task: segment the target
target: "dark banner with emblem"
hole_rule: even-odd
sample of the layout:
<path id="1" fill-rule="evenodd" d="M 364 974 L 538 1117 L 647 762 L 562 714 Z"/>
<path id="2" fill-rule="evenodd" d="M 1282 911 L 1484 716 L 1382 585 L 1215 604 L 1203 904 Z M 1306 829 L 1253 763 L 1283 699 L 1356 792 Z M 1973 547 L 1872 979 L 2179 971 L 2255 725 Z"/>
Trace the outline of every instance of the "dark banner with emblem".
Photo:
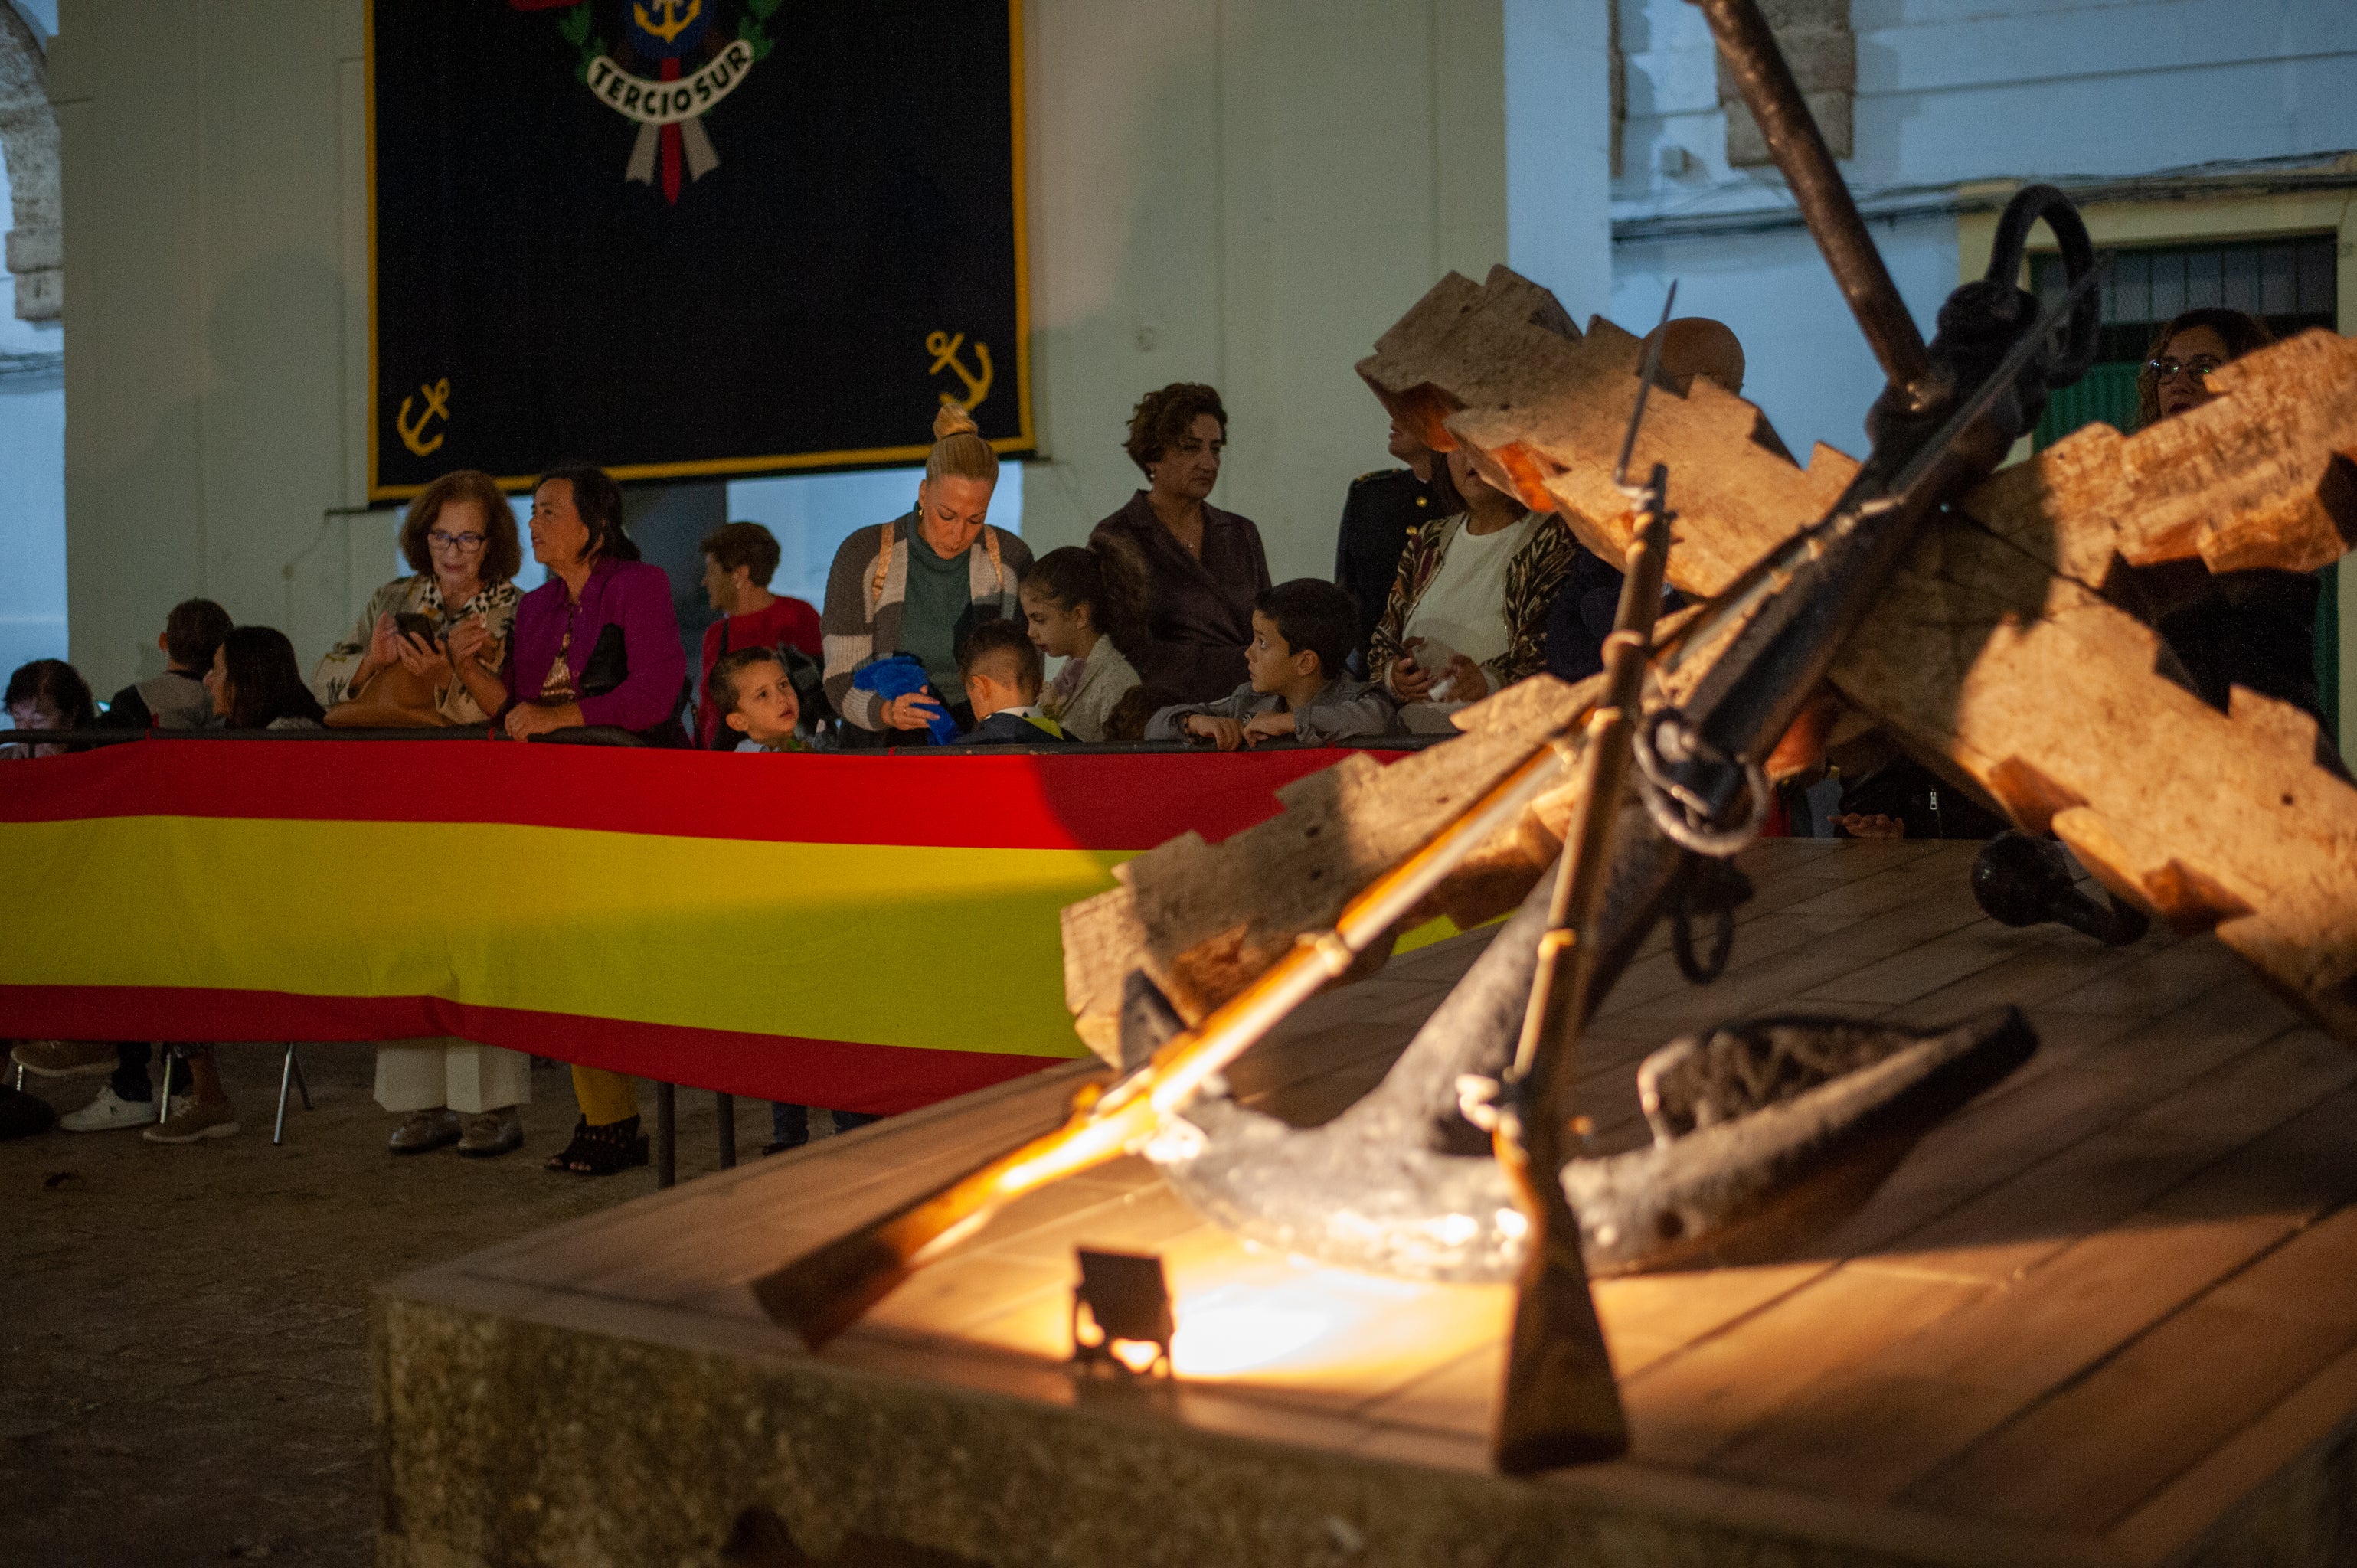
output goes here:
<path id="1" fill-rule="evenodd" d="M 371 0 L 371 497 L 398 499 L 450 469 L 473 467 L 517 482 L 566 457 L 597 461 L 624 479 L 727 476 L 920 459 L 943 400 L 970 406 L 982 433 L 1005 453 L 1030 448 L 1022 217 L 1019 0 Z"/>

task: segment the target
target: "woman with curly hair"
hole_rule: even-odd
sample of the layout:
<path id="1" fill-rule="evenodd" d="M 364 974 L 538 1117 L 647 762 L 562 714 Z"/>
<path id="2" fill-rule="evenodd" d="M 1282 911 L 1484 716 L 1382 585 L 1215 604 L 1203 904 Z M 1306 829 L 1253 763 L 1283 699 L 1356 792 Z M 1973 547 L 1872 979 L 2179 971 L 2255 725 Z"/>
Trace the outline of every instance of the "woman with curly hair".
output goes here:
<path id="1" fill-rule="evenodd" d="M 1146 684 L 1165 687 L 1189 703 L 1217 700 L 1249 678 L 1244 653 L 1252 639 L 1253 604 L 1272 584 L 1259 532 L 1252 520 L 1207 504 L 1219 475 L 1225 437 L 1226 413 L 1216 389 L 1200 383 L 1174 383 L 1146 394 L 1133 411 L 1125 449 L 1148 481 L 1124 508 L 1096 525 L 1091 542 L 1114 548 L 1126 542 L 1144 563 L 1146 586 L 1146 645 L 1135 666 Z"/>
<path id="2" fill-rule="evenodd" d="M 412 574 L 379 587 L 348 638 L 331 647 L 312 673 L 311 689 L 324 708 L 364 701 L 389 707 L 371 682 L 399 667 L 433 695 L 434 707 L 413 719 L 453 725 L 483 724 L 497 703 L 497 674 L 522 594 L 512 581 L 521 567 L 521 542 L 511 505 L 491 477 L 477 470 L 457 470 L 437 478 L 410 504 L 400 532 L 400 548 Z M 396 621 L 404 615 L 421 618 L 434 628 L 433 638 L 403 632 Z M 371 714 L 370 723 L 405 722 Z"/>

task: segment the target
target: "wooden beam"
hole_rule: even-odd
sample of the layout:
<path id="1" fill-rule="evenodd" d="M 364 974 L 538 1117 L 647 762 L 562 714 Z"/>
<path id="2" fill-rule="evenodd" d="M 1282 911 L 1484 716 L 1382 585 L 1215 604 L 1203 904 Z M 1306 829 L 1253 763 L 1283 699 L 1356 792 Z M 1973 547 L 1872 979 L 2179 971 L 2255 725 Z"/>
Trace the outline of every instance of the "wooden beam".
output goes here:
<path id="1" fill-rule="evenodd" d="M 1214 845 L 1189 832 L 1115 869 L 1121 886 L 1062 911 L 1066 997 L 1082 1039 L 1109 1060 L 1117 1060 L 1117 1017 L 1124 983 L 1132 968 L 1143 968 L 1189 1023 L 1197 1022 L 1283 955 L 1300 933 L 1329 928 L 1349 898 L 1439 831 L 1454 813 L 1513 771 L 1554 730 L 1589 703 L 1601 679 L 1573 687 L 1542 674 L 1459 713 L 1462 737 L 1383 766 L 1362 753 L 1276 790 L 1285 811 Z M 1512 832 L 1499 834 L 1403 922 L 1403 929 L 1444 914 L 1469 927 L 1513 907 L 1559 847 L 1544 822 L 1561 822 L 1568 801 L 1549 797 Z"/>
<path id="2" fill-rule="evenodd" d="M 2147 628 L 2021 549 L 1969 523 L 1947 522 L 1928 534 L 1835 667 L 1834 684 L 1918 757 L 1963 774 L 2029 832 L 2052 831 L 2115 892 L 2184 930 L 2210 929 L 2346 1044 L 2357 1047 L 2357 790 L 2314 765 L 2315 722 L 2287 705 L 2237 688 L 2232 714 L 2222 714 L 2154 671 L 2157 639 Z"/>

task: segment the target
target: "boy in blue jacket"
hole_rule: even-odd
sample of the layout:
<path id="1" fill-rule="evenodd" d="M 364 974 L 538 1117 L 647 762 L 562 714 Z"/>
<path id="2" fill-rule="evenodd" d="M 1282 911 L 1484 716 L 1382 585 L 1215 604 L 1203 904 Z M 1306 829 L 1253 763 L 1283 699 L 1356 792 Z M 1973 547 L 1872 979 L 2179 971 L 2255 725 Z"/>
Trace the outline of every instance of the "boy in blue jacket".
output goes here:
<path id="1" fill-rule="evenodd" d="M 1072 744 L 1074 739 L 1037 706 L 1044 678 L 1042 659 L 1023 624 L 1005 618 L 984 621 L 970 631 L 958 649 L 959 670 L 977 720 L 971 731 L 951 745 L 966 746 L 998 744 Z"/>

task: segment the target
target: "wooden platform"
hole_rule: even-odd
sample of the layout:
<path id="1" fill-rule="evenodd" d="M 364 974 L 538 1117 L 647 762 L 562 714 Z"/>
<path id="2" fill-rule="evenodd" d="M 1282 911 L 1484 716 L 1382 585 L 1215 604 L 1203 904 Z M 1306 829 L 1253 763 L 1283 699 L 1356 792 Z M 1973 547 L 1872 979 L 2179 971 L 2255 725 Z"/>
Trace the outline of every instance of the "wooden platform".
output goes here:
<path id="1" fill-rule="evenodd" d="M 760 1316 L 744 1282 L 850 1222 L 899 1202 L 1059 1119 L 1077 1063 L 408 1277 L 379 1294 L 375 1337 L 385 1502 L 382 1563 L 2328 1563 L 2357 1561 L 2357 1058 L 2303 1024 L 2208 938 L 2108 950 L 2057 928 L 2011 931 L 1980 918 L 1964 880 L 1975 845 L 1774 842 L 1745 856 L 1758 887 L 1724 979 L 1695 990 L 1657 950 L 1634 965 L 1595 1028 L 1582 1074 L 1601 1150 L 1639 1142 L 1634 1062 L 1679 1030 L 1749 1012 L 1809 1009 L 1936 1024 L 2007 1000 L 2030 1012 L 2044 1044 L 2030 1064 L 1925 1141 L 1867 1206 L 1811 1255 L 1770 1266 L 1609 1282 L 1597 1294 L 1636 1438 L 1628 1460 L 1524 1483 L 1496 1478 L 1485 1462 L 1507 1293 L 1378 1280 L 1248 1251 L 1191 1215 L 1141 1162 L 1130 1161 L 1030 1197 L 816 1359 Z M 1426 950 L 1313 1004 L 1231 1075 L 1237 1094 L 1304 1125 L 1335 1113 L 1372 1083 L 1490 933 Z M 1125 1387 L 1073 1377 L 1063 1365 L 1074 1244 L 1159 1251 L 1178 1301 L 1178 1386 Z"/>

